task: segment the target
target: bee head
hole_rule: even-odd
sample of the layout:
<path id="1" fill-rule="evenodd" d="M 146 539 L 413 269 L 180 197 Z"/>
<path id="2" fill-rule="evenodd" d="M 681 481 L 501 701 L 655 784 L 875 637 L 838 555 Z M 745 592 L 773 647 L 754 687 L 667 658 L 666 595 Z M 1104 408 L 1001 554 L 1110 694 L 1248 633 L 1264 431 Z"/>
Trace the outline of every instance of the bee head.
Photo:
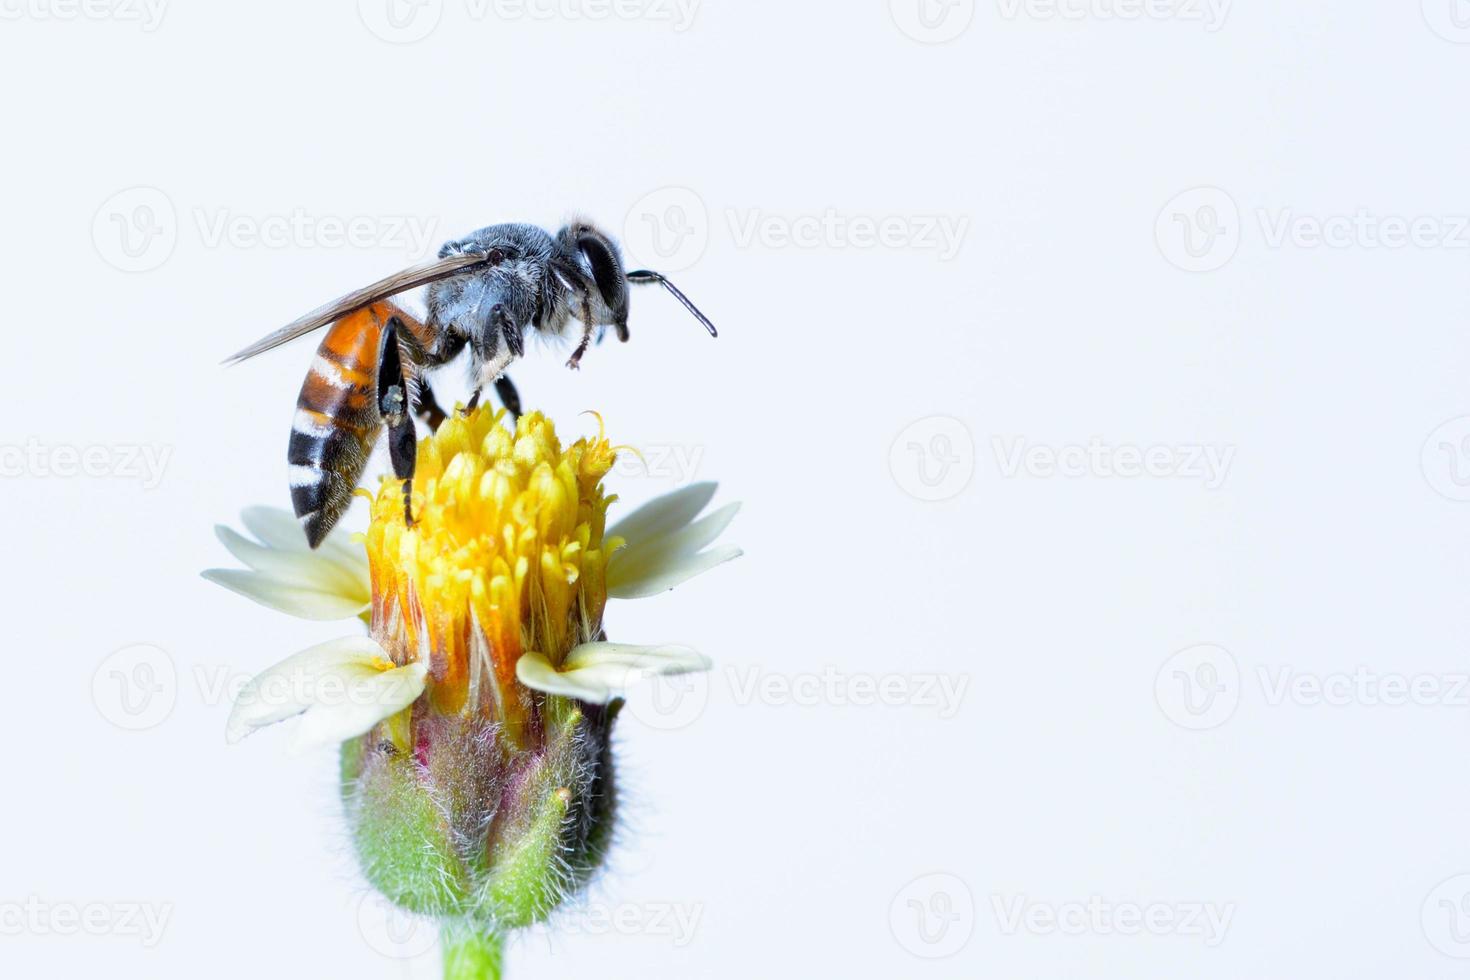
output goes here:
<path id="1" fill-rule="evenodd" d="M 588 220 L 572 219 L 556 235 L 556 250 L 559 261 L 579 271 L 583 279 L 594 285 L 590 295 L 599 323 L 612 323 L 621 340 L 628 340 L 627 323 L 629 310 L 628 285 L 621 250 L 612 237 Z"/>

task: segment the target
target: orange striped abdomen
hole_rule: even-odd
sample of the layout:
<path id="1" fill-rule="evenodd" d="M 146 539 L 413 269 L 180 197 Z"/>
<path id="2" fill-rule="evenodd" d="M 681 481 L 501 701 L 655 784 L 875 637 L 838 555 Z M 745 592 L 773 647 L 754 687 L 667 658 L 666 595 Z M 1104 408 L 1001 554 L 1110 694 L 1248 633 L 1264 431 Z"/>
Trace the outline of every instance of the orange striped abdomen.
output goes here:
<path id="1" fill-rule="evenodd" d="M 383 329 L 394 316 L 417 337 L 424 337 L 424 327 L 392 302 L 381 302 L 352 313 L 332 325 L 324 337 L 300 392 L 288 450 L 292 503 L 312 547 L 319 545 L 350 505 L 354 491 L 383 425 L 377 402 L 377 377 Z"/>

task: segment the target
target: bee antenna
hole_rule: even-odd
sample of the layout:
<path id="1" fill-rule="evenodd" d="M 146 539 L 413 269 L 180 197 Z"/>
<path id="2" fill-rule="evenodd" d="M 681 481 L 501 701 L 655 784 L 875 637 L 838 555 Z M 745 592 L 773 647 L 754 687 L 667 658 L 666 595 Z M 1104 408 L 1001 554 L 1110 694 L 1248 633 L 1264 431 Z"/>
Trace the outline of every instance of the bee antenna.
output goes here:
<path id="1" fill-rule="evenodd" d="M 714 325 L 695 305 L 687 296 L 662 274 L 648 270 L 629 271 L 626 277 L 629 282 L 638 284 L 651 283 L 658 283 L 674 296 L 691 314 L 703 324 L 712 337 L 718 337 L 718 332 Z"/>

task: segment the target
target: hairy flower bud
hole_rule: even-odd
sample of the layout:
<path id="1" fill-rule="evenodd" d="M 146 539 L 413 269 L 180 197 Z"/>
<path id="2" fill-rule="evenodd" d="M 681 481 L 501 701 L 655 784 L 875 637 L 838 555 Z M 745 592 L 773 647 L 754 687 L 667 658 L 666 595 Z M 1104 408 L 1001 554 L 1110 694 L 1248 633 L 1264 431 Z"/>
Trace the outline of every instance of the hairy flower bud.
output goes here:
<path id="1" fill-rule="evenodd" d="M 374 500 L 367 547 L 372 580 L 372 635 L 395 664 L 428 664 L 425 697 L 343 747 L 344 792 L 363 871 L 389 899 L 421 915 L 464 918 L 497 931 L 538 922 L 584 883 L 600 861 L 610 830 L 614 795 L 609 739 L 617 705 L 592 704 L 530 689 L 516 680 L 516 662 L 535 650 L 557 666 L 579 645 L 601 639 L 606 593 L 605 512 L 610 501 L 600 486 L 616 455 L 605 439 L 582 440 L 563 450 L 550 423 L 536 413 L 521 419 L 513 435 L 493 412 L 483 411 L 448 421 L 419 449 L 411 526 L 406 525 L 400 482 L 386 480 Z"/>

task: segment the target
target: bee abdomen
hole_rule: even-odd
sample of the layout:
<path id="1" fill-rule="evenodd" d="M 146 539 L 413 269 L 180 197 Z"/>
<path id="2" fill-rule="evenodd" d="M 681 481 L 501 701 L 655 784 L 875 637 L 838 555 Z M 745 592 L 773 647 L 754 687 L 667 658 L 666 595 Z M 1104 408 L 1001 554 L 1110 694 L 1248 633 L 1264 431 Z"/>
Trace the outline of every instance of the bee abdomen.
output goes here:
<path id="1" fill-rule="evenodd" d="M 324 338 L 300 394 L 288 449 L 291 494 L 294 510 L 312 547 L 317 547 L 351 504 L 352 496 L 382 424 L 375 397 L 378 344 L 385 318 L 376 306 L 349 315 L 333 326 Z"/>
<path id="2" fill-rule="evenodd" d="M 302 521 L 310 546 L 317 547 L 351 503 L 352 495 L 371 450 L 370 432 L 333 419 L 323 428 L 314 412 L 303 408 L 298 411 L 288 448 L 291 498 L 296 515 Z"/>

